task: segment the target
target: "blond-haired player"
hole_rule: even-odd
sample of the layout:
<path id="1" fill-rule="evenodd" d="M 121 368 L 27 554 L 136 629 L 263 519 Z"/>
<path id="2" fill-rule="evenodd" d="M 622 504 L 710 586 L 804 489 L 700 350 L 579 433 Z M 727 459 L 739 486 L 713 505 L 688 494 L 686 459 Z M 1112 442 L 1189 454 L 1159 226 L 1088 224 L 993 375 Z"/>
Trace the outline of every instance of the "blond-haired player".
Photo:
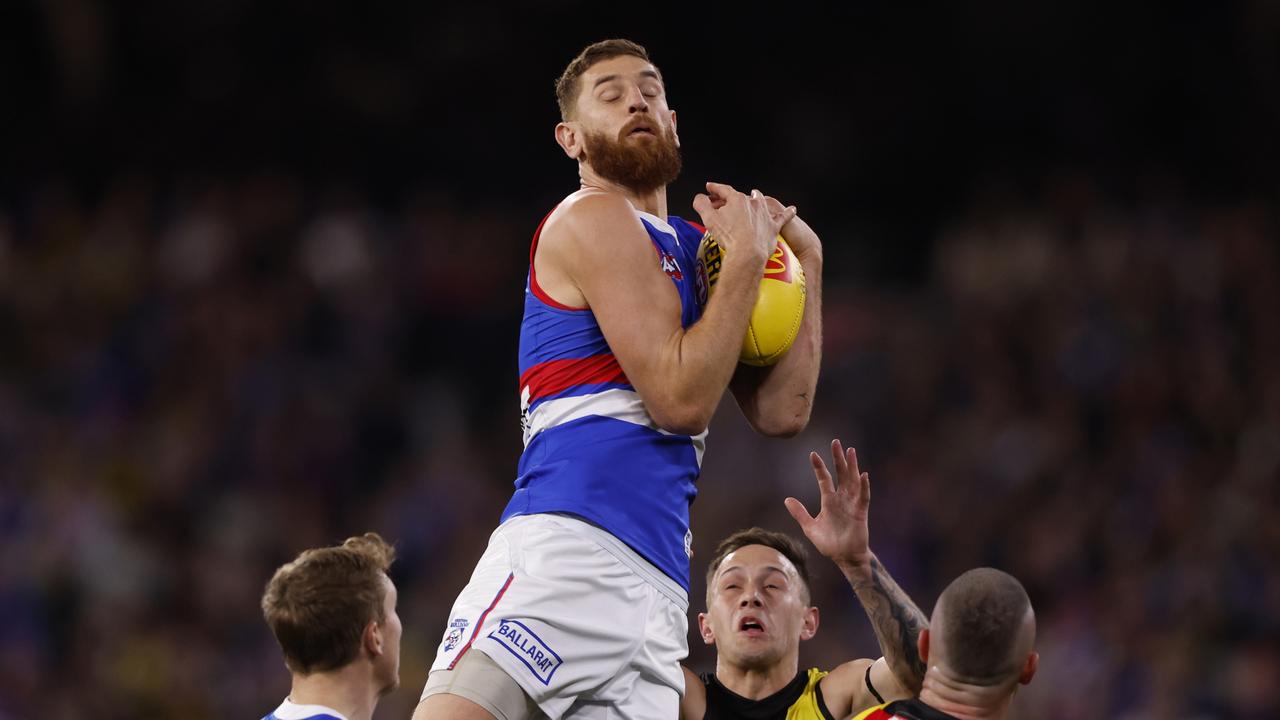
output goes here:
<path id="1" fill-rule="evenodd" d="M 264 617 L 281 647 L 293 680 L 290 694 L 280 706 L 263 720 L 370 720 L 379 698 L 398 686 L 401 623 L 396 611 L 397 591 L 387 574 L 396 552 L 377 533 L 366 533 L 336 546 L 306 550 L 273 574 L 260 601 Z"/>

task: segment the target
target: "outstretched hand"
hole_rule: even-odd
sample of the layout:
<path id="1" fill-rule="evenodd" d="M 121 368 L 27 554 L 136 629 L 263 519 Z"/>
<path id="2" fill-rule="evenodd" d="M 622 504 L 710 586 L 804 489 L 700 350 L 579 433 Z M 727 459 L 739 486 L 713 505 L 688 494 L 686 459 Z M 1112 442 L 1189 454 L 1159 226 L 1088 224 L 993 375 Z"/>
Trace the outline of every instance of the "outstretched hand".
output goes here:
<path id="1" fill-rule="evenodd" d="M 859 471 L 855 449 L 843 449 L 840 440 L 832 440 L 831 448 L 836 477 L 834 481 L 823 460 L 816 452 L 810 452 L 810 459 L 820 492 L 820 507 L 817 517 L 811 516 L 804 504 L 793 497 L 786 498 L 784 502 L 789 512 L 818 551 L 842 567 L 867 565 L 872 557 L 869 545 L 868 521 L 870 493 L 869 474 Z"/>

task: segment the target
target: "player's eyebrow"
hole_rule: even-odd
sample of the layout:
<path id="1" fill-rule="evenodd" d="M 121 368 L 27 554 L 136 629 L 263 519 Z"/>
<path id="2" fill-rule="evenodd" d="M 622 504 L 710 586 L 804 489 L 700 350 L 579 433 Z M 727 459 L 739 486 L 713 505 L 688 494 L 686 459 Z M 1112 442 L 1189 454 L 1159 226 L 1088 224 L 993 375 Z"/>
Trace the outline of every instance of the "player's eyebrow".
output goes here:
<path id="1" fill-rule="evenodd" d="M 614 73 L 608 75 L 602 76 L 593 83 L 593 89 L 605 83 L 620 79 L 620 74 Z M 655 70 L 649 69 L 641 70 L 639 75 L 643 77 L 655 79 L 661 82 L 661 76 Z"/>
<path id="2" fill-rule="evenodd" d="M 784 568 L 778 566 L 770 565 L 763 568 L 767 573 L 779 573 L 789 580 L 789 577 Z M 738 565 L 734 565 L 722 570 L 720 574 L 722 578 L 727 575 L 734 572 L 746 572 L 746 569 L 742 566 Z"/>

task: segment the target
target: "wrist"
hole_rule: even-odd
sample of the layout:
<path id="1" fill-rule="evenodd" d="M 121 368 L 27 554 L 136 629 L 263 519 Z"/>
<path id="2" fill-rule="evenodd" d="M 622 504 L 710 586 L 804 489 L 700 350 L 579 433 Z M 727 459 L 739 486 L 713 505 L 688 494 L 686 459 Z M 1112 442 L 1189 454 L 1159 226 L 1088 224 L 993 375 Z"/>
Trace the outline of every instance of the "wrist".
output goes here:
<path id="1" fill-rule="evenodd" d="M 736 249 L 732 252 L 726 251 L 722 257 L 722 267 L 720 275 L 722 279 L 727 275 L 736 277 L 740 276 L 753 281 L 759 280 L 763 275 L 765 265 L 768 260 L 768 255 L 753 252 L 748 247 L 740 250 Z"/>
<path id="2" fill-rule="evenodd" d="M 857 585 L 870 582 L 873 577 L 873 564 L 874 554 L 868 551 L 867 553 L 840 559 L 836 564 L 849 582 Z"/>
<path id="3" fill-rule="evenodd" d="M 808 270 L 820 270 L 823 264 L 823 252 L 820 246 L 810 246 L 797 250 L 793 248 L 797 260 Z"/>

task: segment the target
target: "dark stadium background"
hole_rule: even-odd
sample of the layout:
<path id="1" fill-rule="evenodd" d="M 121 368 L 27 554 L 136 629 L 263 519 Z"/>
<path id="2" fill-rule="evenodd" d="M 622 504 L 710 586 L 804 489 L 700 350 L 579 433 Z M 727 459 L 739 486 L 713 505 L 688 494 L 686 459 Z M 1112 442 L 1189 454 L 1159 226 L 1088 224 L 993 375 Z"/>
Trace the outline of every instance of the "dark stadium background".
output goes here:
<path id="1" fill-rule="evenodd" d="M 0 718 L 261 717 L 288 692 L 288 677 L 256 605 L 270 571 L 302 549 L 373 529 L 399 544 L 404 686 L 381 705 L 378 718 L 408 717 L 449 610 L 505 503 L 519 451 L 515 351 L 529 236 L 543 214 L 575 184 L 574 168 L 552 142 L 554 77 L 585 43 L 625 35 L 650 47 L 678 113 L 687 169 L 670 193 L 671 212 L 689 216 L 692 192 L 707 178 L 761 188 L 797 205 L 825 240 L 826 354 L 812 426 L 796 440 L 757 442 L 730 406 L 717 415 L 694 515 L 696 579 L 721 535 L 749 524 L 794 531 L 780 501 L 788 493 L 816 503 L 804 454 L 837 436 L 856 446 L 873 479 L 872 546 L 925 611 L 950 578 L 973 565 L 998 565 L 1024 580 L 1040 615 L 1041 672 L 1013 704 L 1018 718 L 1271 718 L 1280 712 L 1280 214 L 1280 5 L 1270 2 L 924 2 L 803 5 L 526 3 L 138 2 L 17 1 L 0 8 L 0 86 L 6 129 L 0 137 Z M 878 653 L 865 619 L 834 567 L 814 557 L 823 626 L 801 663 L 823 666 Z M 711 656 L 692 635 L 692 665 L 710 670 Z"/>

